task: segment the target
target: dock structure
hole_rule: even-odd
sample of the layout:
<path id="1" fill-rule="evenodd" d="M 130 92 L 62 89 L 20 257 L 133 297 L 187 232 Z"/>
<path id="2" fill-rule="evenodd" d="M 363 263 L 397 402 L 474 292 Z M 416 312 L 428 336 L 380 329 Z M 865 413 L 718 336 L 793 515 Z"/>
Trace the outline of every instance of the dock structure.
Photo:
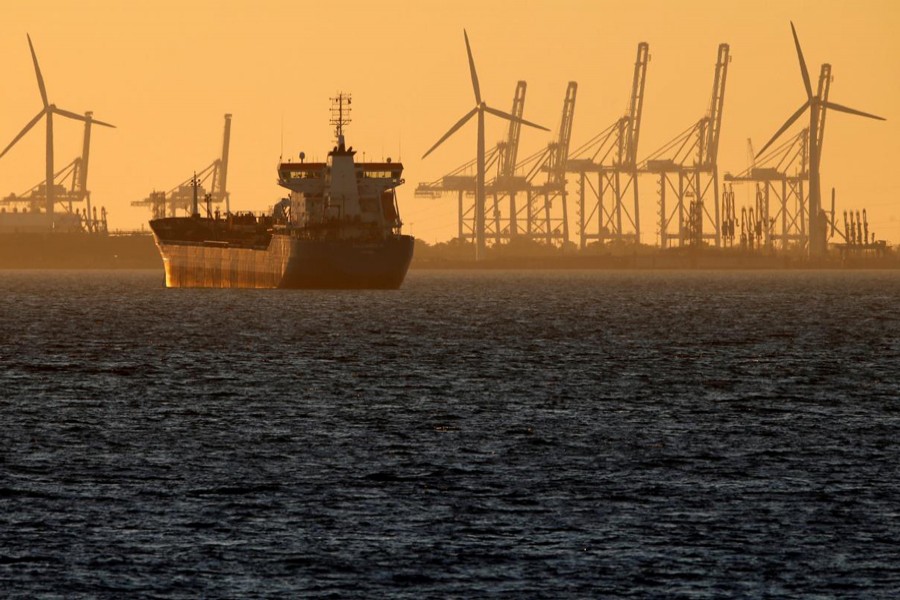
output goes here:
<path id="1" fill-rule="evenodd" d="M 513 104 L 508 138 L 484 153 L 482 121 L 480 103 L 435 144 L 435 148 L 474 115 L 479 114 L 479 156 L 434 182 L 420 184 L 415 195 L 436 198 L 446 193 L 456 194 L 458 205 L 458 240 L 474 243 L 481 257 L 488 242 L 498 246 L 520 239 L 569 249 L 568 185 L 575 185 L 578 245 L 591 251 L 642 245 L 641 191 L 656 188 L 658 248 L 730 248 L 739 243 L 742 250 L 789 253 L 815 260 L 827 253 L 829 244 L 850 254 L 877 243 L 868 234 L 860 233 L 859 222 L 867 222 L 864 213 L 849 212 L 844 227 L 839 225 L 834 193 L 829 211 L 822 205 L 821 164 L 826 116 L 831 110 L 883 121 L 879 116 L 837 104 L 829 98 L 832 79 L 831 64 L 822 64 L 817 87 L 814 91 L 794 23 L 790 25 L 806 95 L 805 101 L 758 152 L 750 151 L 751 163 L 746 169 L 720 178 L 719 153 L 731 50 L 728 43 L 718 44 L 709 106 L 703 116 L 657 150 L 638 161 L 649 56 L 649 42 L 638 43 L 627 112 L 606 128 L 569 152 L 577 82 L 569 82 L 558 138 L 545 148 L 516 163 L 520 148 L 520 127 L 524 106 L 525 82 L 519 81 Z M 734 187 L 752 183 L 752 198 L 739 207 Z M 810 122 L 797 133 L 787 132 L 806 113 Z M 467 39 L 476 102 L 481 101 Z M 642 185 L 641 178 L 653 178 L 655 186 Z M 535 178 L 541 172 L 549 175 L 540 185 Z M 496 173 L 485 182 L 488 169 Z M 485 199 L 492 199 L 490 211 Z"/>

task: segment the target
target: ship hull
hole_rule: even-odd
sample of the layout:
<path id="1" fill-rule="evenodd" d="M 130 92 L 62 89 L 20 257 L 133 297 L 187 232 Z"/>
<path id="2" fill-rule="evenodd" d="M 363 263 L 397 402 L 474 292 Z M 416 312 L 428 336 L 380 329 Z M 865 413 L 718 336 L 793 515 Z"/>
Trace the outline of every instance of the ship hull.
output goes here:
<path id="1" fill-rule="evenodd" d="M 412 236 L 395 236 L 382 241 L 366 241 L 301 240 L 285 235 L 274 235 L 266 248 L 237 247 L 217 242 L 191 243 L 157 240 L 165 270 L 167 287 L 250 288 L 325 289 L 397 289 L 402 284 L 412 258 L 414 242 Z"/>
<path id="2" fill-rule="evenodd" d="M 116 235 L 99 233 L 75 232 L 0 232 L 0 269 L 158 269 L 163 266 L 151 235 L 138 233 Z"/>

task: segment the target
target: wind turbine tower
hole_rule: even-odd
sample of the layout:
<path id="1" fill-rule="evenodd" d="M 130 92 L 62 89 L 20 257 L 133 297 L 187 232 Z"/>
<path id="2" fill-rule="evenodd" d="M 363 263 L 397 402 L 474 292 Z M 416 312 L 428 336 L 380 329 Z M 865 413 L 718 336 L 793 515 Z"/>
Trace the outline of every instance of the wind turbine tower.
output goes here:
<path id="1" fill-rule="evenodd" d="M 427 156 L 470 120 L 473 116 L 477 116 L 477 143 L 475 201 L 475 216 L 476 260 L 484 260 L 486 248 L 485 241 L 485 145 L 484 116 L 486 112 L 505 119 L 547 131 L 549 129 L 491 107 L 482 99 L 475 65 L 466 31 L 464 29 L 464 35 L 473 89 L 475 97 L 475 106 L 455 124 L 422 156 L 423 160 Z"/>
<path id="2" fill-rule="evenodd" d="M 43 108 L 22 130 L 8 145 L 0 154 L 1 159 L 42 117 L 46 117 L 46 150 L 45 173 L 45 208 L 47 215 L 52 215 L 55 209 L 56 197 L 54 162 L 53 127 L 53 115 L 57 114 L 71 119 L 86 122 L 83 158 L 79 182 L 82 191 L 86 190 L 87 161 L 90 138 L 90 128 L 92 124 L 110 127 L 116 126 L 92 118 L 92 113 L 86 113 L 84 116 L 59 108 L 54 104 L 49 103 L 48 96 L 45 85 L 32 42 L 29 35 L 27 35 L 30 50 L 35 70 L 37 81 L 43 104 Z"/>
<path id="3" fill-rule="evenodd" d="M 821 207 L 820 166 L 826 109 L 830 109 L 877 120 L 885 120 L 884 118 L 834 103 L 827 99 L 831 77 L 831 64 L 822 64 L 816 95 L 813 92 L 808 71 L 794 24 L 790 23 L 807 98 L 806 102 L 789 118 L 755 156 L 760 157 L 775 141 L 809 109 L 809 143 L 808 147 L 809 173 L 809 239 L 808 252 L 811 257 L 823 256 L 826 252 L 828 223 L 827 217 Z"/>

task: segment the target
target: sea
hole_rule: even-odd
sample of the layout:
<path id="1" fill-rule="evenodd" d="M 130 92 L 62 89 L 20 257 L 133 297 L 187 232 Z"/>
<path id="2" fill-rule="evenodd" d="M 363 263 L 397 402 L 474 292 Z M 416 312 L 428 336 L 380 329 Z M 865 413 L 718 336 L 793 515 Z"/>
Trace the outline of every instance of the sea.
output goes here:
<path id="1" fill-rule="evenodd" d="M 0 598 L 898 598 L 900 586 L 900 271 L 419 271 L 413 270 L 399 291 L 165 290 L 161 271 L 0 271 Z"/>

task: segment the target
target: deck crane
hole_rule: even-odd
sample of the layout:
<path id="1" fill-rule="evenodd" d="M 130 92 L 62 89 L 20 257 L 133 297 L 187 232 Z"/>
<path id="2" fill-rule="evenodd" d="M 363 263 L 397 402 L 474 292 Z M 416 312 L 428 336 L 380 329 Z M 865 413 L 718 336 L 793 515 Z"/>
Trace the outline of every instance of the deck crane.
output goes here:
<path id="1" fill-rule="evenodd" d="M 664 249 L 676 242 L 681 246 L 711 241 L 717 246 L 721 246 L 721 220 L 719 198 L 717 157 L 721 128 L 728 66 L 731 60 L 729 45 L 724 43 L 718 46 L 712 94 L 708 111 L 703 117 L 664 146 L 647 157 L 640 166 L 640 171 L 659 175 L 658 190 L 660 245 Z M 670 191 L 674 196 L 674 206 L 667 206 L 667 195 Z M 674 220 L 677 224 L 677 233 L 670 232 Z M 711 232 L 707 231 L 707 226 L 712 228 Z"/>
<path id="2" fill-rule="evenodd" d="M 230 146 L 231 114 L 225 114 L 223 141 L 221 156 L 192 176 L 166 192 L 153 191 L 147 198 L 131 202 L 131 206 L 141 206 L 150 208 L 154 219 L 167 216 L 174 217 L 180 209 L 186 214 L 190 214 L 194 195 L 194 180 L 198 181 L 197 194 L 204 199 L 208 198 L 209 204 L 220 204 L 224 202 L 226 214 L 230 212 L 230 194 L 227 190 L 227 178 Z M 208 190 L 203 186 L 208 183 Z"/>
<path id="3" fill-rule="evenodd" d="M 583 249 L 591 240 L 604 244 L 611 241 L 640 241 L 640 228 L 637 159 L 647 68 L 650 56 L 648 43 L 642 41 L 637 47 L 630 98 L 627 113 L 574 151 L 568 162 L 567 171 L 578 174 L 578 211 L 580 244 Z M 596 187 L 589 177 L 596 172 Z M 630 207 L 626 203 L 628 196 L 632 197 Z M 624 224 L 629 226 L 630 231 L 625 231 Z"/>

